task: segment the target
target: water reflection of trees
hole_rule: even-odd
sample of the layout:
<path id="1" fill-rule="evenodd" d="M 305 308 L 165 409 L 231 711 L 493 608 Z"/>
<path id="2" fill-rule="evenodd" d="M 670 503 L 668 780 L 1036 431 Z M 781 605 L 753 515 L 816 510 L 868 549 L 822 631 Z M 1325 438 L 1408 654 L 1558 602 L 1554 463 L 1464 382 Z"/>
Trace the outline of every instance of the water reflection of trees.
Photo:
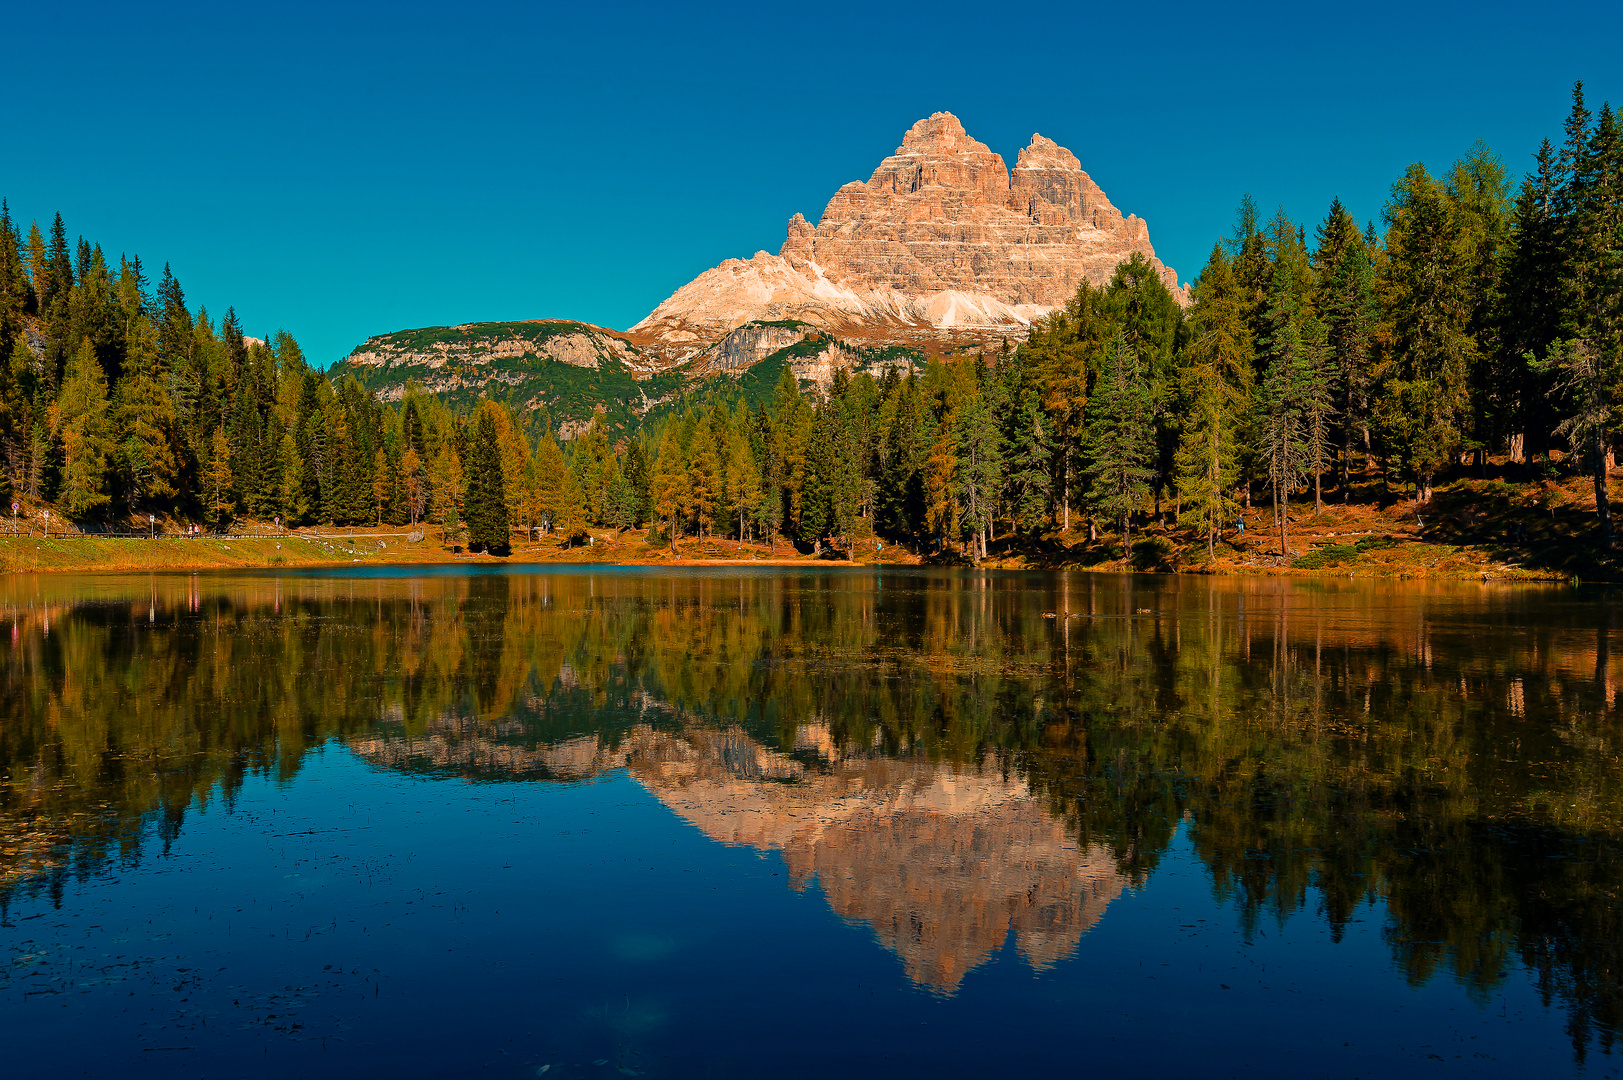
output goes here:
<path id="1" fill-rule="evenodd" d="M 901 759 L 960 774 L 1005 776 L 1042 803 L 1076 852 L 1104 853 L 1128 882 L 1150 874 L 1183 819 L 1218 893 L 1234 899 L 1246 927 L 1314 911 L 1338 935 L 1363 901 L 1384 900 L 1393 956 L 1415 983 L 1451 971 L 1484 996 L 1520 961 L 1568 1011 L 1575 1047 L 1608 1042 L 1620 1026 L 1618 710 L 1607 605 L 1569 592 L 1102 578 L 1098 577 L 578 574 L 387 579 L 203 577 L 84 582 L 39 578 L 0 584 L 0 617 L 12 623 L 0 699 L 0 870 L 11 888 L 45 889 L 173 836 L 190 804 L 231 797 L 249 773 L 289 777 L 310 749 L 331 737 L 419 748 L 406 765 L 490 776 L 570 776 L 570 754 L 625 760 L 638 739 L 693 740 L 695 731 L 731 730 L 804 769 L 799 785 Z"/>

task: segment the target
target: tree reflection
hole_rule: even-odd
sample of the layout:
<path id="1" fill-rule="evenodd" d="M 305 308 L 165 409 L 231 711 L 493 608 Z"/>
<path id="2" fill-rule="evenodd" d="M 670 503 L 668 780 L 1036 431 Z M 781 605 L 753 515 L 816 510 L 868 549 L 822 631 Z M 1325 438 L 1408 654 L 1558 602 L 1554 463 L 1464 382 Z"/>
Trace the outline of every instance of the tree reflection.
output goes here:
<path id="1" fill-rule="evenodd" d="M 948 993 L 1012 931 L 1019 951 L 1038 968 L 1064 957 L 1120 889 L 1147 880 L 1183 822 L 1219 897 L 1233 900 L 1245 930 L 1310 914 L 1339 935 L 1362 903 L 1381 901 L 1395 963 L 1416 984 L 1447 971 L 1484 998 L 1520 963 L 1567 1009 L 1575 1051 L 1609 1043 L 1619 1028 L 1620 757 L 1609 604 L 1564 590 L 1035 575 L 580 572 L 531 575 L 46 578 L 0 581 L 0 641 L 0 897 L 46 889 L 173 839 L 189 806 L 233 798 L 248 774 L 291 778 L 310 749 L 335 738 L 379 764 L 489 779 L 569 779 L 624 767 L 674 811 L 720 841 L 782 851 L 798 886 L 815 881 L 837 913 L 868 925 L 917 982 Z"/>

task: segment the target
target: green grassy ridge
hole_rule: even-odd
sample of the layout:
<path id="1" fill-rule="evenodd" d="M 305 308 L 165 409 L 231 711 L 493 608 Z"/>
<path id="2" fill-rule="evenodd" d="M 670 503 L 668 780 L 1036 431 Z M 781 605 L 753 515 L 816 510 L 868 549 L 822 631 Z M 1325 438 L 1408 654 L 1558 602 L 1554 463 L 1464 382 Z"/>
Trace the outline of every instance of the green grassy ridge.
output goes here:
<path id="1" fill-rule="evenodd" d="M 440 344 L 477 346 L 481 340 L 520 338 L 537 347 L 522 356 L 487 362 L 474 355 L 452 358 L 440 369 L 402 357 L 377 366 L 338 361 L 327 374 L 334 380 L 353 375 L 365 390 L 381 391 L 417 377 L 425 382 L 431 372 L 461 377 L 465 385 L 436 393 L 457 412 L 470 412 L 485 397 L 523 413 L 535 402 L 545 406 L 555 423 L 588 421 L 600 405 L 611 437 L 627 434 L 688 407 L 705 407 L 719 400 L 741 400 L 751 409 L 768 403 L 785 366 L 835 345 L 865 364 L 906 358 L 922 364 L 924 357 L 920 350 L 898 345 L 876 346 L 853 345 L 798 320 L 755 320 L 743 325 L 806 330 L 804 337 L 740 371 L 695 377 L 686 364 L 642 380 L 618 357 L 601 351 L 598 368 L 581 368 L 546 356 L 539 350 L 551 337 L 576 333 L 604 333 L 588 324 L 564 320 L 486 322 L 403 330 L 370 338 L 350 354 L 383 346 L 408 353 L 425 352 Z M 648 400 L 672 399 L 639 414 L 645 395 Z M 519 375 L 512 383 L 496 377 Z"/>
<path id="2" fill-rule="evenodd" d="M 526 411 L 535 400 L 545 405 L 554 422 L 589 420 L 600 404 L 606 409 L 605 422 L 612 434 L 632 431 L 637 425 L 644 395 L 653 400 L 679 391 L 685 376 L 678 372 L 666 372 L 641 381 L 624 363 L 616 359 L 604 359 L 596 369 L 578 367 L 548 358 L 523 368 L 528 374 L 512 384 L 492 377 L 437 394 L 457 412 L 472 411 L 482 397 L 503 403 L 516 411 Z M 366 389 L 380 389 L 399 380 L 385 376 L 360 380 Z M 504 364 L 503 373 L 514 370 Z"/>
<path id="3" fill-rule="evenodd" d="M 402 330 L 371 337 L 353 350 L 351 354 L 371 348 L 386 346 L 407 351 L 423 351 L 439 344 L 476 344 L 484 339 L 495 337 L 507 338 L 516 337 L 539 345 L 556 336 L 571 334 L 607 334 L 600 328 L 574 320 L 522 320 L 501 322 L 481 322 L 449 326 L 435 326 Z"/>

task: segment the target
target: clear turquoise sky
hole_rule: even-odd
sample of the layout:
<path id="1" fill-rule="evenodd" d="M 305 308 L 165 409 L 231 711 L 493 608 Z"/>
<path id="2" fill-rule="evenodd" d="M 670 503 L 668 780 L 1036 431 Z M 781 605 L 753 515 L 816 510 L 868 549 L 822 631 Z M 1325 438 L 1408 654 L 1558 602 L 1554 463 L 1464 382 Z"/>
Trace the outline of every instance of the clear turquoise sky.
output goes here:
<path id="1" fill-rule="evenodd" d="M 838 184 L 865 177 L 917 118 L 945 108 L 1010 162 L 1035 130 L 1072 149 L 1121 210 L 1146 218 L 1158 253 L 1186 279 L 1195 274 L 1244 192 L 1311 224 L 1338 195 L 1361 220 L 1376 217 L 1390 184 L 1412 160 L 1441 168 L 1481 137 L 1520 175 L 1543 136 L 1558 141 L 1573 79 L 1584 78 L 1593 103 L 1623 101 L 1623 4 L 1106 5 L 600 4 L 107 4 L 11 4 L 4 16 L 6 111 L 0 151 L 0 191 L 23 222 L 62 213 L 71 232 L 143 257 L 155 276 L 168 260 L 194 304 L 235 305 L 252 335 L 287 328 L 323 366 L 374 332 L 476 320 L 566 316 L 624 329 L 689 278 L 725 258 L 778 247 L 794 211 L 815 219 Z"/>

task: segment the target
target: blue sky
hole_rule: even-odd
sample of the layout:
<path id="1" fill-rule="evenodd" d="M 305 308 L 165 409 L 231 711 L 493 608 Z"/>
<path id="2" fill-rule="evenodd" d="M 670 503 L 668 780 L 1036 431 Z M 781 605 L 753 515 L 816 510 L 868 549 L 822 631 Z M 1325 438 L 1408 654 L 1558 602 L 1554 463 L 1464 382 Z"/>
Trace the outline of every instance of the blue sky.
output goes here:
<path id="1" fill-rule="evenodd" d="M 814 221 L 839 183 L 865 177 L 917 118 L 945 108 L 1010 162 L 1035 130 L 1072 149 L 1121 210 L 1146 218 L 1157 252 L 1186 279 L 1195 274 L 1245 191 L 1311 225 L 1338 195 L 1361 221 L 1377 216 L 1390 184 L 1412 160 L 1440 169 L 1482 138 L 1520 175 L 1543 136 L 1558 141 L 1573 79 L 1584 78 L 1592 103 L 1623 102 L 1623 4 L 1143 5 L 709 5 L 461 4 L 107 5 L 14 5 L 6 12 L 8 93 L 0 189 L 23 222 L 61 211 L 71 232 L 141 256 L 155 275 L 168 260 L 194 304 L 235 305 L 252 335 L 287 328 L 323 367 L 371 334 L 407 327 L 495 319 L 567 316 L 623 329 L 704 268 L 781 244 L 786 220 L 798 210 Z"/>

